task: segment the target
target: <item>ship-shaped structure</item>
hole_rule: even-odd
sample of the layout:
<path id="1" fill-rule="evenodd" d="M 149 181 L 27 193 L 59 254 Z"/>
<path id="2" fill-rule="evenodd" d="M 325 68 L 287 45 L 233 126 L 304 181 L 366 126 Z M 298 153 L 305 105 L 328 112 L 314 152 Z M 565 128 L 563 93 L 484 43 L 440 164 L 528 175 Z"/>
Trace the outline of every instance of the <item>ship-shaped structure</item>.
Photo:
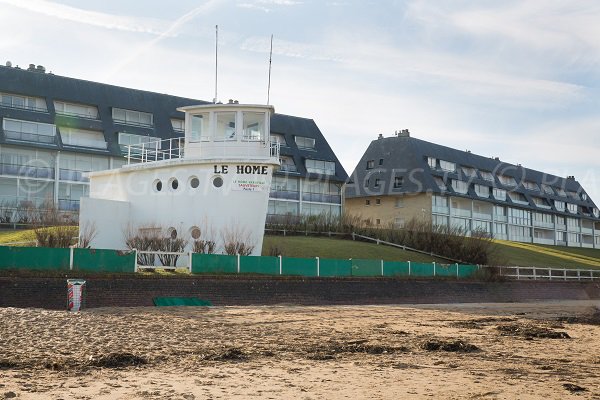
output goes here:
<path id="1" fill-rule="evenodd" d="M 279 166 L 279 143 L 270 139 L 270 118 L 275 108 L 265 105 L 244 105 L 231 101 L 227 104 L 214 104 L 182 107 L 177 110 L 185 112 L 185 137 L 126 146 L 127 165 L 120 168 L 90 173 L 90 196 L 81 200 L 80 227 L 93 227 L 96 233 L 90 244 L 94 248 L 126 249 L 126 236 L 134 231 L 160 230 L 171 238 L 186 237 L 189 243 L 200 238 L 215 242 L 216 252 L 223 252 L 226 240 L 240 240 L 252 247 L 252 255 L 260 255 L 273 170 Z"/>

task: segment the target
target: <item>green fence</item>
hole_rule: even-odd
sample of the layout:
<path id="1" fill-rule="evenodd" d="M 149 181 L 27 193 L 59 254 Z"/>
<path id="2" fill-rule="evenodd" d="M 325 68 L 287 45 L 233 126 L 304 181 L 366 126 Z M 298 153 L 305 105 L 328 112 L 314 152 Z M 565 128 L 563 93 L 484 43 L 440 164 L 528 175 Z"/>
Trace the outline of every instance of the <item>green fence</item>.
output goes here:
<path id="1" fill-rule="evenodd" d="M 373 277 L 377 276 L 394 277 L 433 277 L 466 278 L 474 276 L 480 267 L 475 265 L 423 263 L 400 262 L 363 259 L 350 259 L 346 260 L 338 259 L 305 258 L 238 256 L 220 255 L 192 254 L 192 273 L 231 273 L 317 277 Z"/>
<path id="2" fill-rule="evenodd" d="M 123 252 L 115 250 L 96 249 L 27 247 L 0 246 L 0 269 L 21 270 L 67 271 L 69 270 L 95 272 L 135 272 L 135 252 Z"/>
<path id="3" fill-rule="evenodd" d="M 70 262 L 70 249 L 66 248 L 21 247 L 2 246 L 0 249 L 0 269 L 9 269 L 13 270 L 18 269 L 44 270 L 48 271 L 52 270 L 56 271 L 65 270 L 69 270 Z"/>
<path id="4" fill-rule="evenodd" d="M 134 252 L 125 252 L 103 249 L 78 249 L 73 249 L 73 270 L 96 272 L 127 272 L 131 273 L 135 272 L 136 257 Z"/>

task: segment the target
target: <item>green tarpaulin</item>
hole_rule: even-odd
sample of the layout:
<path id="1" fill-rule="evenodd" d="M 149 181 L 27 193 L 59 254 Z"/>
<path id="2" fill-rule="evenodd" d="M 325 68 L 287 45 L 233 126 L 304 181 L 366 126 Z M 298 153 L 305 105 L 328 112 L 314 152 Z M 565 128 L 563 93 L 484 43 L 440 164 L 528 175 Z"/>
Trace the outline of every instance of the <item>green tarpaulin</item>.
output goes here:
<path id="1" fill-rule="evenodd" d="M 157 297 L 153 299 L 154 305 L 158 307 L 171 306 L 212 306 L 212 302 L 198 298 L 192 297 Z"/>

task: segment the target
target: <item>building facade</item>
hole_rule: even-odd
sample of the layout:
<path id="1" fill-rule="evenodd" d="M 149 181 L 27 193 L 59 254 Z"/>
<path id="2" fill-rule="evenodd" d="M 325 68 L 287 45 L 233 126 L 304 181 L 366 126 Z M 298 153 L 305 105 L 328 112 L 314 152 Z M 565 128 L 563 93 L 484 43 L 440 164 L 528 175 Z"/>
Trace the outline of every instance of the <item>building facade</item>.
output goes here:
<path id="1" fill-rule="evenodd" d="M 500 161 L 498 158 L 489 158 L 412 138 L 406 130 L 395 136 L 372 141 L 353 173 L 345 190 L 345 208 L 348 213 L 359 215 L 373 225 L 401 227 L 412 219 L 427 221 L 433 224 L 460 229 L 465 232 L 482 231 L 497 239 L 551 245 L 565 245 L 579 247 L 600 248 L 600 212 L 585 190 L 572 176 L 564 178 Z"/>
<path id="2" fill-rule="evenodd" d="M 0 65 L 0 223 L 6 226 L 27 222 L 27 218 L 19 209 L 52 201 L 60 210 L 78 212 L 81 197 L 89 196 L 89 182 L 84 173 L 120 167 L 125 164 L 126 146 L 183 136 L 185 127 L 184 114 L 176 108 L 209 103 L 205 101 L 133 89 L 48 74 L 42 66 L 31 65 L 26 69 Z M 269 218 L 285 215 L 318 214 L 325 212 L 340 214 L 342 205 L 341 192 L 347 174 L 314 121 L 310 119 L 278 114 L 274 114 L 270 120 L 272 138 L 281 143 L 281 167 L 275 172 L 269 202 Z"/>

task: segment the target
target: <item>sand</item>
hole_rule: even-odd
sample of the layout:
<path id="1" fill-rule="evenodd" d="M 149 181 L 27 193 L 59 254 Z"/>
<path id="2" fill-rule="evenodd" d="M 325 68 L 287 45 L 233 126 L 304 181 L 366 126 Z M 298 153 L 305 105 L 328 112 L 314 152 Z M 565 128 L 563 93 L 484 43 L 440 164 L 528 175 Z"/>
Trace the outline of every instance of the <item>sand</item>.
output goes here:
<path id="1" fill-rule="evenodd" d="M 0 308 L 0 398 L 41 399 L 223 399 L 239 398 L 296 399 L 395 399 L 418 398 L 469 399 L 600 399 L 600 302 L 579 301 L 552 303 L 404 306 L 333 306 L 309 307 L 293 306 L 180 308 L 124 308 L 94 309 L 76 313 L 35 309 Z"/>

